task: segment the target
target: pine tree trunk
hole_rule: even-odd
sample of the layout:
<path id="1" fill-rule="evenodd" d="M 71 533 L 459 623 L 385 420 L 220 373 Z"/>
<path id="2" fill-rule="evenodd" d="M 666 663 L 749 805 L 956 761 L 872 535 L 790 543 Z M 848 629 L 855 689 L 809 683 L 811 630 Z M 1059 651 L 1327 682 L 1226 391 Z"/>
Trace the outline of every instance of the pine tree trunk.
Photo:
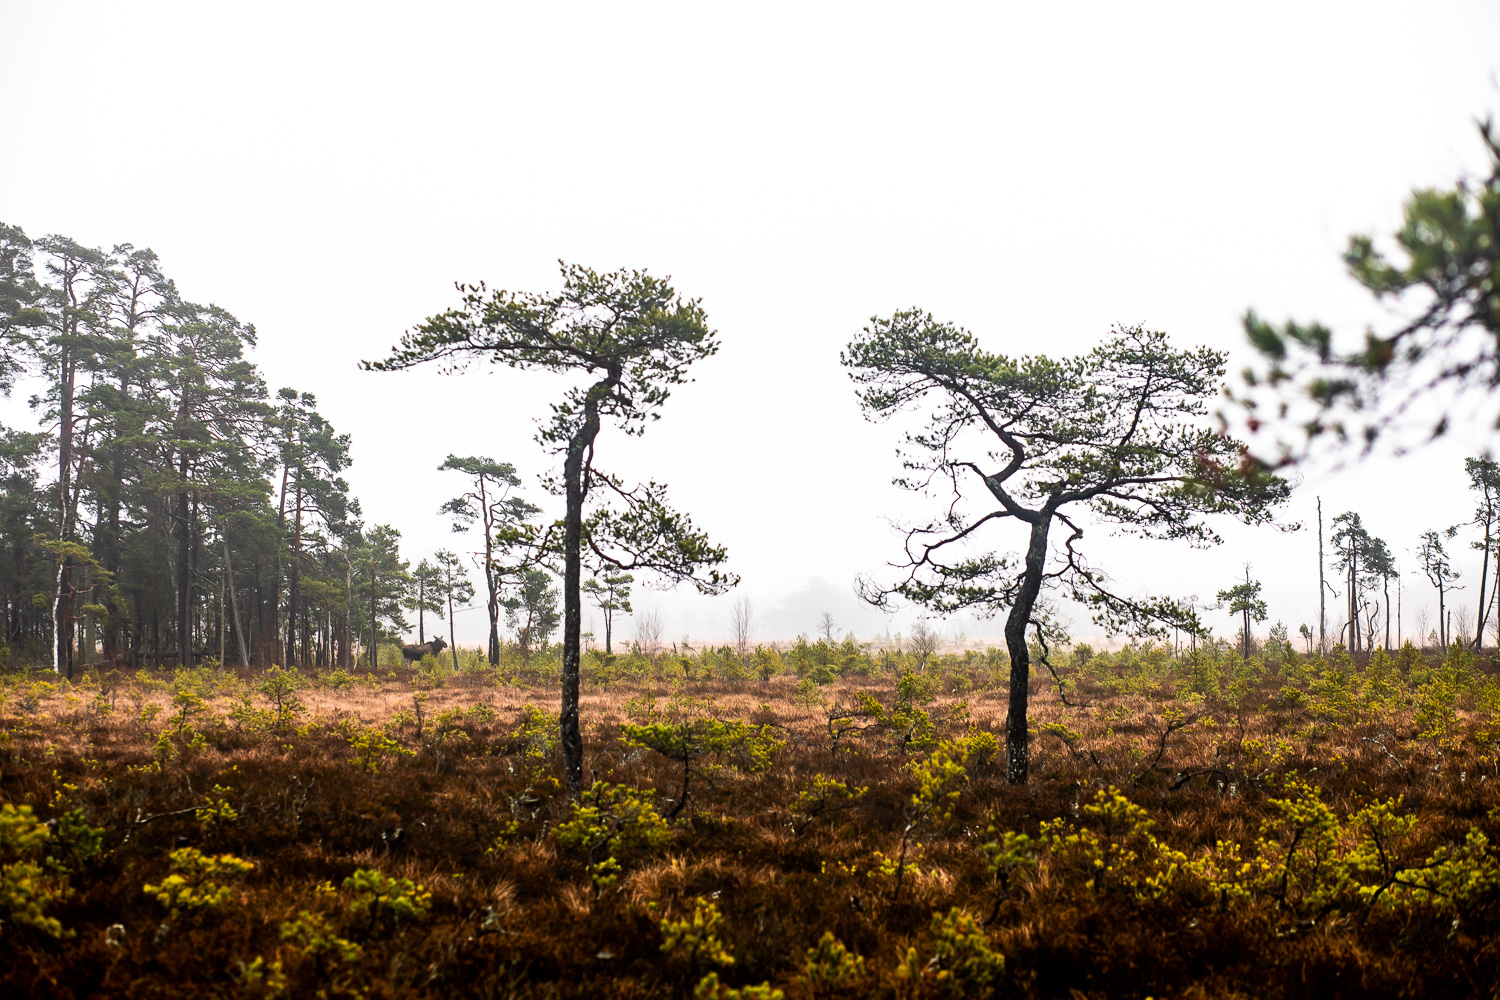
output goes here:
<path id="1" fill-rule="evenodd" d="M 1389 577 L 1384 577 L 1385 618 L 1385 637 L 1384 648 L 1388 653 L 1391 649 L 1391 641 L 1389 587 Z"/>
<path id="2" fill-rule="evenodd" d="M 1022 583 L 1016 601 L 1008 615 L 1004 631 L 1007 647 L 1011 660 L 1008 713 L 1005 725 L 1007 744 L 1007 781 L 1012 784 L 1026 784 L 1029 776 L 1029 742 L 1028 719 L 1030 668 L 1026 631 L 1042 584 L 1051 514 L 1050 509 L 1043 509 L 1032 524 Z"/>
<path id="3" fill-rule="evenodd" d="M 109 481 L 102 499 L 104 507 L 101 512 L 99 538 L 101 565 L 118 580 L 122 562 L 122 547 L 120 533 L 121 496 L 123 492 L 123 473 L 119 441 L 111 448 Z M 104 601 L 110 612 L 102 632 L 102 656 L 106 662 L 113 662 L 120 652 L 120 623 L 125 611 L 112 587 Z M 122 378 L 121 390 L 122 398 L 128 394 L 129 381 Z"/>
<path id="4" fill-rule="evenodd" d="M 485 476 L 481 473 L 478 478 L 479 506 L 484 536 L 484 570 L 487 592 L 487 610 L 489 621 L 488 659 L 491 666 L 498 665 L 500 644 L 499 637 L 499 583 L 494 556 L 494 516 L 489 504 Z"/>
<path id="5" fill-rule="evenodd" d="M 1440 584 L 1438 588 L 1439 592 L 1439 615 L 1438 628 L 1440 645 L 1446 653 L 1447 647 L 1447 633 L 1445 619 L 1445 598 L 1444 589 Z"/>
<path id="6" fill-rule="evenodd" d="M 1492 528 L 1493 518 L 1487 510 L 1484 526 L 1483 557 L 1480 579 L 1480 588 L 1478 598 L 1478 609 L 1476 630 L 1473 648 L 1477 651 L 1483 648 L 1483 635 L 1488 609 L 1486 587 L 1488 580 L 1488 568 L 1492 539 Z"/>
<path id="7" fill-rule="evenodd" d="M 376 669 L 378 662 L 377 601 L 376 584 L 377 586 L 376 558 L 372 548 L 371 563 L 371 621 L 370 625 L 372 638 L 369 657 L 371 671 Z"/>
<path id="8" fill-rule="evenodd" d="M 221 539 L 224 551 L 225 567 L 225 573 L 227 580 L 233 627 L 239 651 L 241 665 L 249 666 L 249 659 L 244 631 L 241 624 L 235 591 L 233 574 L 229 547 L 226 539 Z"/>
<path id="9" fill-rule="evenodd" d="M 584 456 L 598 433 L 599 421 L 596 402 L 591 397 L 585 401 L 584 425 L 571 437 L 564 467 L 564 482 L 566 503 L 564 533 L 564 622 L 560 725 L 566 782 L 570 795 L 575 797 L 582 792 L 583 770 L 583 747 L 580 718 L 581 633 L 581 524 L 583 503 L 586 498 L 583 477 Z"/>
<path id="10" fill-rule="evenodd" d="M 59 490 L 58 541 L 66 542 L 71 540 L 69 511 L 71 507 L 71 473 L 73 458 L 74 414 L 73 410 L 75 373 L 71 347 L 65 343 L 60 348 L 59 375 L 59 422 L 58 437 L 59 459 Z M 68 678 L 72 678 L 71 645 L 72 604 L 70 574 L 71 562 L 65 554 L 58 553 L 53 605 L 53 671 L 60 674 L 65 668 Z M 63 338 L 71 336 L 77 321 L 65 312 Z M 65 279 L 67 292 L 71 295 L 71 279 Z"/>
<path id="11" fill-rule="evenodd" d="M 281 651 L 280 632 L 280 594 L 282 561 L 281 556 L 284 540 L 286 502 L 290 471 L 288 467 L 284 467 L 279 499 L 277 528 L 278 532 L 267 604 L 267 610 L 261 623 L 260 638 L 262 665 L 268 668 Z"/>
<path id="12" fill-rule="evenodd" d="M 286 646 L 286 665 L 291 666 L 297 665 L 299 661 L 296 644 L 296 625 L 299 608 L 300 584 L 300 567 L 302 532 L 303 495 L 300 468 L 295 490 L 293 543 L 289 571 L 289 591 Z"/>
<path id="13" fill-rule="evenodd" d="M 450 631 L 450 638 L 449 643 L 454 669 L 456 673 L 459 668 L 457 649 L 455 638 L 452 593 L 450 588 L 448 595 L 448 616 Z"/>
<path id="14" fill-rule="evenodd" d="M 185 485 L 180 485 L 174 501 L 176 509 L 174 531 L 177 537 L 177 647 L 179 666 L 186 668 L 191 666 L 191 599 L 192 589 L 191 566 L 191 547 L 189 499 Z M 180 484 L 187 482 L 188 461 L 185 455 L 179 462 Z"/>

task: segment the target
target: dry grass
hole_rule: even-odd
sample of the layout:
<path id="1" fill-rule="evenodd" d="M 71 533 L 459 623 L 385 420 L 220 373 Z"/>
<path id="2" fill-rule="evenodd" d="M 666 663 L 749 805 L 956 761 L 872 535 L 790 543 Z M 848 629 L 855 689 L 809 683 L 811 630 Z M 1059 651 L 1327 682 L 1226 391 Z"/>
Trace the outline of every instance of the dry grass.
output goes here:
<path id="1" fill-rule="evenodd" d="M 62 941 L 11 920 L 0 925 L 0 992 L 18 996 L 527 996 L 689 996 L 704 969 L 662 953 L 662 919 L 690 916 L 700 897 L 723 914 L 718 934 L 736 961 L 718 971 L 724 985 L 770 984 L 792 998 L 817 996 L 805 973 L 806 955 L 827 930 L 868 965 L 831 995 L 926 995 L 1280 997 L 1500 995 L 1500 884 L 1481 891 L 1458 913 L 1438 907 L 1331 908 L 1310 920 L 1262 897 L 1231 904 L 1184 883 L 1157 897 L 1085 881 L 1047 855 L 1003 884 L 990 871 L 981 846 L 1006 829 L 1036 836 L 1045 820 L 1078 818 L 1098 790 L 1114 785 L 1152 815 L 1156 837 L 1194 858 L 1223 841 L 1252 844 L 1291 774 L 1314 781 L 1340 816 L 1371 800 L 1400 795 L 1419 821 L 1408 852 L 1420 858 L 1478 828 L 1500 843 L 1500 784 L 1478 733 L 1489 717 L 1469 698 L 1456 716 L 1468 739 L 1445 749 L 1417 735 L 1411 705 L 1328 723 L 1307 707 L 1276 708 L 1281 681 L 1191 701 L 1176 683 L 1117 685 L 1127 667 L 1078 677 L 1073 709 L 1036 680 L 1032 783 L 1019 788 L 972 760 L 949 819 L 917 822 L 911 837 L 919 869 L 901 881 L 872 872 L 874 852 L 893 857 L 913 813 L 914 765 L 930 758 L 874 730 L 830 747 L 827 710 L 865 692 L 890 705 L 891 677 L 848 678 L 812 693 L 788 675 L 765 682 L 620 682 L 584 691 L 589 773 L 600 780 L 657 792 L 662 812 L 680 785 L 682 764 L 622 741 L 620 729 L 654 697 L 659 718 L 711 714 L 766 725 L 784 742 L 765 771 L 705 773 L 662 844 L 619 849 L 620 878 L 596 892 L 581 852 L 563 847 L 554 832 L 573 816 L 546 727 L 526 723 L 528 707 L 556 717 L 554 690 L 454 676 L 434 688 L 403 672 L 341 690 L 306 687 L 293 732 L 232 715 L 256 676 L 220 675 L 178 733 L 172 689 L 121 676 L 48 692 L 14 680 L 0 709 L 0 802 L 31 807 L 43 821 L 76 810 L 104 835 L 100 854 L 71 866 L 71 895 L 47 905 L 69 934 Z M 184 846 L 255 862 L 222 905 L 174 918 L 142 889 L 169 874 L 169 853 Z M 1003 976 L 966 984 L 935 952 L 933 916 L 957 905 L 976 916 L 990 948 L 1006 957 Z M 432 898 L 425 918 L 369 922 L 351 914 L 352 890 L 339 887 L 357 868 L 418 882 Z M 927 703 L 942 738 L 1002 729 L 1004 690 L 970 691 L 963 722 L 952 694 Z M 792 803 L 818 774 L 870 789 L 859 800 L 812 820 L 792 814 Z M 302 911 L 320 915 L 362 954 L 347 963 L 282 935 Z M 350 739 L 373 729 L 393 741 L 376 770 L 361 769 Z M 238 818 L 208 823 L 193 813 L 221 786 Z M 1172 711 L 1202 713 L 1196 722 L 1161 741 Z M 421 735 L 413 715 L 423 694 Z"/>

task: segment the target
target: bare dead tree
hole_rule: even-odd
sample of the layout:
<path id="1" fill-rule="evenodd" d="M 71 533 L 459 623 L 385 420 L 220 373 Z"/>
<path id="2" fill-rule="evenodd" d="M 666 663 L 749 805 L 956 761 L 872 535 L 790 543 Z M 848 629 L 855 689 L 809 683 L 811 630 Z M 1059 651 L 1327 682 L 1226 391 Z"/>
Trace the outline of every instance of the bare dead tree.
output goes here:
<path id="1" fill-rule="evenodd" d="M 637 612 L 633 622 L 635 641 L 642 654 L 653 658 L 661 653 L 662 647 L 663 626 L 661 618 L 656 610 Z"/>
<path id="2" fill-rule="evenodd" d="M 736 653 L 743 660 L 749 656 L 751 635 L 753 624 L 753 608 L 748 598 L 742 595 L 733 604 L 731 610 L 731 621 Z"/>
<path id="3" fill-rule="evenodd" d="M 1459 606 L 1456 610 L 1456 621 L 1454 626 L 1452 638 L 1466 645 L 1470 644 L 1474 638 L 1474 612 L 1469 606 Z"/>
<path id="4" fill-rule="evenodd" d="M 938 651 L 939 637 L 936 631 L 929 626 L 925 618 L 920 618 L 913 624 L 908 643 L 909 652 L 918 660 L 917 671 L 921 672 L 925 671 L 928 659 Z"/>

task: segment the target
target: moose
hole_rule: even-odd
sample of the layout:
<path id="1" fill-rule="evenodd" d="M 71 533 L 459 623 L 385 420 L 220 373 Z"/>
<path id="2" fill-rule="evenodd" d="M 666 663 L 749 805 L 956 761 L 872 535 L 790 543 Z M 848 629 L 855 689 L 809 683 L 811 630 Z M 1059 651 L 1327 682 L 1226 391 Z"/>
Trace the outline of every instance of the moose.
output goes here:
<path id="1" fill-rule="evenodd" d="M 426 643 L 420 644 L 408 644 L 403 646 L 403 656 L 405 661 L 410 662 L 418 661 L 429 655 L 437 656 L 448 644 L 440 638 L 436 638 Z"/>

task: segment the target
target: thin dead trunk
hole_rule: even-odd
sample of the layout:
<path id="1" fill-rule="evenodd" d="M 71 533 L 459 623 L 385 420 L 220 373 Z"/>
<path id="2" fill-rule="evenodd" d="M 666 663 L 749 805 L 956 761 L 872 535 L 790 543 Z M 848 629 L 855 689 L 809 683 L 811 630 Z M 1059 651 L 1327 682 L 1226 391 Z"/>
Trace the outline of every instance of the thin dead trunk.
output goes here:
<path id="1" fill-rule="evenodd" d="M 1327 650 L 1326 635 L 1326 583 L 1324 573 L 1325 558 L 1324 551 L 1323 521 L 1321 507 L 1321 497 L 1317 498 L 1318 531 L 1320 611 L 1319 620 L 1319 649 L 1320 655 L 1326 655 Z"/>

